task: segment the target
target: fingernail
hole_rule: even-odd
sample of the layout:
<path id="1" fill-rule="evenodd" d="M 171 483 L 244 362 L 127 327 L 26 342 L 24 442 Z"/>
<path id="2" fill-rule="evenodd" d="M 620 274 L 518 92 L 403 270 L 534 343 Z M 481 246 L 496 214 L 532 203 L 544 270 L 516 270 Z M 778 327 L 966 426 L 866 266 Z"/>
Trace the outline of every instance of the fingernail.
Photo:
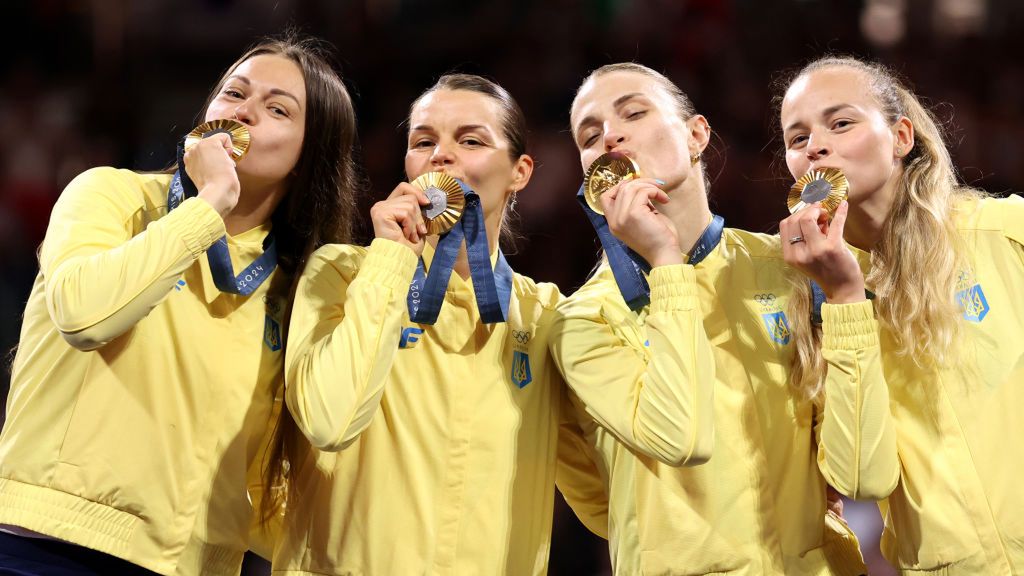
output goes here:
<path id="1" fill-rule="evenodd" d="M 665 185 L 666 183 L 666 182 L 660 179 L 654 179 L 656 183 L 657 183 L 660 185 Z"/>

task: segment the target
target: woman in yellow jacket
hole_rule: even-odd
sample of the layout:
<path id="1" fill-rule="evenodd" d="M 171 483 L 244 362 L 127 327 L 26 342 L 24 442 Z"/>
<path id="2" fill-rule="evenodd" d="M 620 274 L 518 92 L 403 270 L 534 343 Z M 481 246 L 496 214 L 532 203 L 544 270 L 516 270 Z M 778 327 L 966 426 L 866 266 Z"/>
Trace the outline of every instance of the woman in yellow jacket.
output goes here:
<path id="1" fill-rule="evenodd" d="M 1024 574 L 1024 495 L 1017 485 L 1024 449 L 1017 440 L 1024 436 L 1024 422 L 1018 415 L 1024 400 L 1019 368 L 1024 347 L 1024 198 L 995 199 L 959 184 L 938 123 L 913 94 L 882 66 L 849 58 L 823 58 L 804 67 L 787 85 L 780 112 L 788 168 L 795 177 L 817 168 L 840 168 L 849 180 L 849 200 L 830 225 L 820 206 L 811 206 L 786 219 L 779 227 L 787 260 L 815 281 L 824 293 L 820 327 L 795 323 L 797 378 L 808 394 L 825 396 L 822 457 L 833 474 L 832 485 L 850 497 L 880 499 L 885 523 L 882 553 L 905 574 Z M 814 301 L 806 280 L 798 284 L 802 296 L 794 300 L 805 312 Z M 866 301 L 864 286 L 875 295 Z"/>
<path id="2" fill-rule="evenodd" d="M 864 572 L 854 536 L 835 515 L 826 523 L 826 483 L 818 469 L 815 434 L 819 408 L 789 385 L 788 377 L 793 348 L 786 306 L 791 292 L 777 237 L 729 229 L 709 210 L 702 156 L 711 132 L 707 121 L 670 79 L 640 64 L 626 63 L 607 65 L 593 72 L 582 84 L 571 107 L 571 129 L 585 170 L 606 152 L 625 156 L 639 167 L 639 176 L 612 187 L 599 198 L 606 220 L 589 211 L 609 259 L 580 290 L 561 304 L 551 341 L 553 355 L 584 411 L 596 423 L 586 431 L 597 450 L 608 481 L 610 547 L 616 574 L 858 574 Z M 622 405 L 645 417 L 622 418 Z M 651 449 L 673 445 L 683 450 Z M 622 243 L 638 255 L 629 256 Z"/>
<path id="3" fill-rule="evenodd" d="M 235 62 L 216 85 L 200 117 L 205 121 L 229 119 L 246 126 L 252 143 L 236 165 L 231 151 L 245 139 L 217 132 L 179 154 L 178 172 L 153 174 L 107 168 L 92 169 L 72 180 L 55 205 L 39 257 L 40 269 L 28 302 L 13 372 L 6 423 L 0 441 L 0 574 L 172 574 L 237 575 L 247 548 L 253 512 L 247 488 L 259 459 L 283 384 L 283 340 L 289 288 L 298 267 L 319 243 L 348 239 L 353 207 L 355 116 L 344 85 L 315 41 L 290 38 L 261 42 Z"/>
<path id="4" fill-rule="evenodd" d="M 556 287 L 512 273 L 497 243 L 510 201 L 528 184 L 534 165 L 526 151 L 525 123 L 518 105 L 502 87 L 476 75 L 445 75 L 411 105 L 405 169 L 410 179 L 443 175 L 461 181 L 438 197 L 445 185 L 416 187 L 404 182 L 370 211 L 376 237 L 368 248 L 331 244 L 314 253 L 300 280 L 294 306 L 286 362 L 286 401 L 294 422 L 313 446 L 287 438 L 289 493 L 282 536 L 273 558 L 275 574 L 546 574 L 556 473 L 568 500 L 588 503 L 591 529 L 603 533 L 605 506 L 602 482 L 584 452 L 564 386 L 547 350 L 551 319 L 561 297 Z M 440 212 L 463 203 L 462 216 L 443 237 L 432 226 L 449 214 Z"/>

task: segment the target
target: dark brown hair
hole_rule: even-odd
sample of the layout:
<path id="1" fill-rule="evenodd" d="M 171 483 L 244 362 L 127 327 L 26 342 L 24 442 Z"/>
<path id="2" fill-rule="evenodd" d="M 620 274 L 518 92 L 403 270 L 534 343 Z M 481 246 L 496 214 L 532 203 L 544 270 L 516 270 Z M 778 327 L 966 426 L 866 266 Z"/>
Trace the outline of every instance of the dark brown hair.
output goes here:
<path id="1" fill-rule="evenodd" d="M 337 70 L 329 47 L 324 41 L 290 32 L 279 38 L 267 38 L 254 45 L 226 70 L 210 94 L 199 115 L 200 120 L 205 117 L 208 108 L 227 80 L 243 62 L 260 55 L 278 55 L 291 60 L 301 69 L 305 83 L 307 108 L 305 120 L 306 130 L 298 160 L 290 180 L 288 193 L 272 215 L 273 230 L 276 237 L 280 270 L 294 278 L 300 273 L 308 256 L 318 247 L 328 243 L 342 243 L 351 241 L 357 194 L 364 187 L 354 159 L 357 147 L 356 120 L 351 98 Z"/>

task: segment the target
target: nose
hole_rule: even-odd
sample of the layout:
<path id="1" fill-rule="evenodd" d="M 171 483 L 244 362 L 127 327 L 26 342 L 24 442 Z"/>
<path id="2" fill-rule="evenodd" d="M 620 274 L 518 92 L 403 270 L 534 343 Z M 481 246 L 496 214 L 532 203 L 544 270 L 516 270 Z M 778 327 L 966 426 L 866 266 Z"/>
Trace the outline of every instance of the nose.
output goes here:
<path id="1" fill-rule="evenodd" d="M 240 104 L 235 110 L 233 116 L 234 119 L 246 125 L 254 125 L 257 116 L 252 112 L 251 101 L 247 99 Z"/>
<path id="2" fill-rule="evenodd" d="M 448 146 L 441 142 L 438 142 L 434 147 L 433 151 L 430 157 L 430 162 L 432 167 L 439 168 L 452 165 L 454 162 L 455 158 Z"/>
<path id="3" fill-rule="evenodd" d="M 610 152 L 621 146 L 626 141 L 626 137 L 623 131 L 616 126 L 610 124 L 606 126 L 603 138 L 605 151 Z"/>
<path id="4" fill-rule="evenodd" d="M 809 161 L 815 161 L 820 160 L 828 156 L 831 152 L 831 143 L 821 134 L 812 134 L 809 136 L 806 148 L 806 154 Z"/>

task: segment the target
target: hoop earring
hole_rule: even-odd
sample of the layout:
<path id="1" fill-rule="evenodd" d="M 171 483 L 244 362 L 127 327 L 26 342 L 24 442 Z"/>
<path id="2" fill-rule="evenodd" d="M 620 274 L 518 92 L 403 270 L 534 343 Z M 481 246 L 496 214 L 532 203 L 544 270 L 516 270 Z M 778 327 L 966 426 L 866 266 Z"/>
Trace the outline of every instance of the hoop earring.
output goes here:
<path id="1" fill-rule="evenodd" d="M 509 205 L 509 211 L 515 211 L 517 203 L 517 198 L 518 190 L 513 190 L 511 195 L 511 199 Z"/>

